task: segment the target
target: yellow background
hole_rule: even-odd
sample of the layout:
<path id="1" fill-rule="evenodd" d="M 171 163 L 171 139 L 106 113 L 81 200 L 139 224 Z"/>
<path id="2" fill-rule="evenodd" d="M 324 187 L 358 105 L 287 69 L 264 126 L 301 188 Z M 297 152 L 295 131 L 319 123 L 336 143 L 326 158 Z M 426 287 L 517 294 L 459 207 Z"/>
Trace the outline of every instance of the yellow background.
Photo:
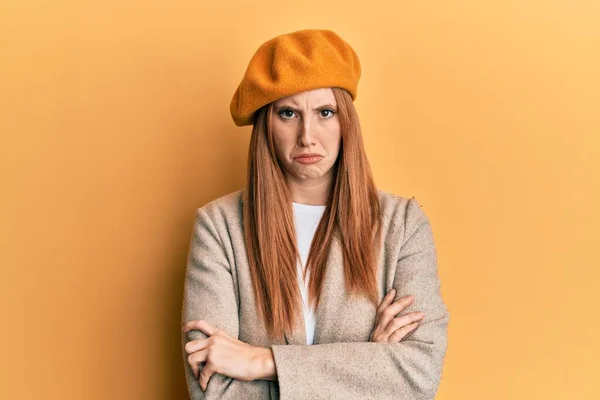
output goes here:
<path id="1" fill-rule="evenodd" d="M 431 220 L 436 241 L 443 295 L 451 312 L 448 352 L 438 399 L 598 399 L 598 311 L 600 196 L 600 1 L 299 1 L 35 1 L 17 0 L 0 2 L 0 202 L 1 328 L 0 399 L 182 399 L 187 397 L 179 338 L 183 275 L 195 209 L 210 200 L 243 187 L 250 127 L 236 128 L 229 116 L 229 102 L 251 56 L 261 43 L 276 35 L 304 28 L 332 28 L 354 47 L 364 67 L 356 102 L 378 188 L 418 199 Z"/>

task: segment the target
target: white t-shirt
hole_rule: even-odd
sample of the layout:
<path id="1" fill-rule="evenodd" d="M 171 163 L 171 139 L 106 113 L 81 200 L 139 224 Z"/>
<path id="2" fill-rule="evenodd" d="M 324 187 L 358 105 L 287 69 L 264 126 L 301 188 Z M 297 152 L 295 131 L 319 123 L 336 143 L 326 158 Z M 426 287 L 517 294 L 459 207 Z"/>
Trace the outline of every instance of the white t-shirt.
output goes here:
<path id="1" fill-rule="evenodd" d="M 314 341 L 315 323 L 316 319 L 314 310 L 308 306 L 308 285 L 309 273 L 307 273 L 306 280 L 302 279 L 303 271 L 306 265 L 312 239 L 326 207 L 326 205 L 307 205 L 293 202 L 296 232 L 298 243 L 298 248 L 303 265 L 298 264 L 298 282 L 303 299 L 307 344 L 312 345 Z"/>

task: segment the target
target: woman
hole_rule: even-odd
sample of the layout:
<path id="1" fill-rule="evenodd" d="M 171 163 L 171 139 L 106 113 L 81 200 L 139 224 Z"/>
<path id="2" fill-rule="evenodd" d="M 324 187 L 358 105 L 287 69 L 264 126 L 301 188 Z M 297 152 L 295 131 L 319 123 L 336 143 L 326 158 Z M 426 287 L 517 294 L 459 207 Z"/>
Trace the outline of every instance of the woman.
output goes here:
<path id="1" fill-rule="evenodd" d="M 303 30 L 275 37 L 262 45 L 254 55 L 231 102 L 231 115 L 237 126 L 252 125 L 246 187 L 212 201 L 197 210 L 186 272 L 182 315 L 184 352 L 188 387 L 192 399 L 311 399 L 326 398 L 355 399 L 433 399 L 440 382 L 447 343 L 448 310 L 440 294 L 435 247 L 429 221 L 417 201 L 389 193 L 375 187 L 363 146 L 359 121 L 353 103 L 361 70 L 355 50 L 330 30 Z"/>

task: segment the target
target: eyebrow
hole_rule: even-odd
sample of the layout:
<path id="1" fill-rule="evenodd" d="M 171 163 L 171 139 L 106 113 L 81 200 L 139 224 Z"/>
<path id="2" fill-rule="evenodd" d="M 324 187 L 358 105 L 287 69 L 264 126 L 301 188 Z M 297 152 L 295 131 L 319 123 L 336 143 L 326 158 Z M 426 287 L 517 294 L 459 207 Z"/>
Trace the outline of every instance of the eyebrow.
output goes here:
<path id="1" fill-rule="evenodd" d="M 283 104 L 281 105 L 275 106 L 276 109 L 279 110 L 283 108 L 288 108 L 293 110 L 298 111 L 298 107 L 297 109 L 294 105 Z M 336 109 L 336 107 L 331 104 L 328 103 L 317 107 L 312 110 L 315 111 L 325 108 L 331 108 Z"/>

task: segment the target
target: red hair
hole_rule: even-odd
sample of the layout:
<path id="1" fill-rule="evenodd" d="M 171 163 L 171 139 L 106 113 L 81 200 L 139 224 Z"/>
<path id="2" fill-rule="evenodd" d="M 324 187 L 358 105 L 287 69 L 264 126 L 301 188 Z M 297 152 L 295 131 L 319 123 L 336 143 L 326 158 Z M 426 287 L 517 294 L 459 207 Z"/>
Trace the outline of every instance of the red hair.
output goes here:
<path id="1" fill-rule="evenodd" d="M 282 170 L 277 160 L 270 123 L 274 103 L 269 103 L 258 110 L 254 121 L 249 149 L 247 183 L 243 195 L 243 206 L 245 241 L 254 292 L 260 317 L 264 321 L 269 337 L 284 340 L 284 331 L 290 332 L 299 313 L 303 313 L 300 290 L 297 279 L 297 263 L 301 262 L 297 244 L 291 196 Z M 334 234 L 339 238 L 343 254 L 346 291 L 351 295 L 364 295 L 377 306 L 378 302 L 376 274 L 381 235 L 381 211 L 378 193 L 364 149 L 359 119 L 350 94 L 342 88 L 332 88 L 336 100 L 341 131 L 341 140 L 338 158 L 333 166 L 334 172 L 324 213 L 316 230 L 307 260 L 307 268 L 310 272 L 309 289 L 309 303 L 315 310 L 318 305 L 330 247 Z"/>

